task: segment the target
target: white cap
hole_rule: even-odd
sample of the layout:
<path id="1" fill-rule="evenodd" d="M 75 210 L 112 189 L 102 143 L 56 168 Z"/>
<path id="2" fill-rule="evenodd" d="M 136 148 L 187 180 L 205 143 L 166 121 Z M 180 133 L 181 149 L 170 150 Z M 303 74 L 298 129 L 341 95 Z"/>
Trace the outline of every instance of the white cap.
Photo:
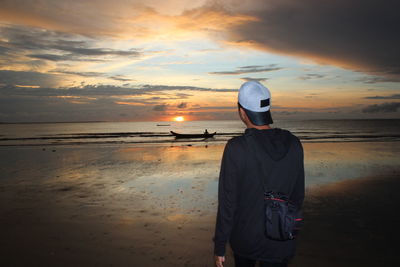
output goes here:
<path id="1" fill-rule="evenodd" d="M 246 109 L 255 112 L 265 112 L 270 110 L 270 101 L 271 95 L 269 89 L 264 86 L 260 83 L 256 81 L 248 81 L 241 86 L 239 90 L 238 100 L 241 106 Z"/>
<path id="2" fill-rule="evenodd" d="M 273 122 L 270 111 L 270 105 L 271 95 L 269 89 L 264 86 L 260 83 L 256 81 L 250 81 L 243 83 L 239 90 L 238 99 L 239 104 L 245 111 L 252 123 L 256 125 L 263 125 L 272 124 Z"/>

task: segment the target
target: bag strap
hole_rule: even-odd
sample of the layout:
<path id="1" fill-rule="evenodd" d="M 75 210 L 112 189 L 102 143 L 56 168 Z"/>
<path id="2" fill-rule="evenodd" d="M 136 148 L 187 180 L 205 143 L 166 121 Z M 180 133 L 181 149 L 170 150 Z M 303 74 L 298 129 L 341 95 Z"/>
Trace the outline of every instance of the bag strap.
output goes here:
<path id="1" fill-rule="evenodd" d="M 264 174 L 266 174 L 264 171 L 263 165 L 265 164 L 259 157 L 257 153 L 257 144 L 253 141 L 256 141 L 251 136 L 247 136 L 247 138 L 245 138 L 248 144 L 252 147 L 252 151 L 253 151 L 257 162 L 260 166 L 262 171 L 262 175 L 260 177 L 263 187 L 265 193 L 269 192 L 268 187 L 266 181 L 272 172 L 272 167 L 268 170 L 267 175 Z M 272 165 L 273 167 L 273 164 L 271 164 Z"/>

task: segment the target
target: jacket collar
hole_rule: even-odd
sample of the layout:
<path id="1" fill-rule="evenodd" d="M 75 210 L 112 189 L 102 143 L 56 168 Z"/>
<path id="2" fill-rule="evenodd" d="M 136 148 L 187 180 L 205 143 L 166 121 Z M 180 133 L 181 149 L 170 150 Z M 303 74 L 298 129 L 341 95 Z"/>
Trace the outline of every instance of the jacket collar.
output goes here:
<path id="1" fill-rule="evenodd" d="M 264 129 L 260 130 L 255 128 L 246 128 L 244 134 L 247 135 L 251 135 L 255 133 L 256 132 L 262 131 L 265 132 L 276 129 L 278 128 Z"/>

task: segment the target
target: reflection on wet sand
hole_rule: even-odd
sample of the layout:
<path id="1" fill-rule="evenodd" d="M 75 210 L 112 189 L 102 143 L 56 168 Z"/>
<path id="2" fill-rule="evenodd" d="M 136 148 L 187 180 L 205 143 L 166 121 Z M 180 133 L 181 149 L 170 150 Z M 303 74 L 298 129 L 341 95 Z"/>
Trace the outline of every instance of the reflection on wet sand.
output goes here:
<path id="1" fill-rule="evenodd" d="M 305 158 L 306 184 L 309 186 L 321 185 L 343 180 L 388 174 L 399 167 L 400 147 L 398 142 L 373 142 L 369 143 L 351 142 L 343 143 L 303 143 Z"/>

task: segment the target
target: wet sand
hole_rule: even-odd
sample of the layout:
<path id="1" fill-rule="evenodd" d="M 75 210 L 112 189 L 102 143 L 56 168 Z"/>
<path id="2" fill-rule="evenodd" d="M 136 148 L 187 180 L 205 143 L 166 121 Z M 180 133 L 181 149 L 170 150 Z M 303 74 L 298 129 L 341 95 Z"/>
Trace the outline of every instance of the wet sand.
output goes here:
<path id="1" fill-rule="evenodd" d="M 308 190 L 304 208 L 306 223 L 299 239 L 299 245 L 297 255 L 292 266 L 400 266 L 400 260 L 398 254 L 400 235 L 399 231 L 400 219 L 399 211 L 400 197 L 400 175 L 398 171 L 391 175 L 371 177 L 355 180 L 343 181 Z"/>
<path id="2" fill-rule="evenodd" d="M 216 209 L 216 189 L 222 146 L 185 147 L 155 148 L 88 147 L 84 148 L 60 147 L 55 150 L 49 149 L 27 148 L 16 150 L 1 149 L 2 158 L 0 188 L 0 221 L 1 233 L 0 244 L 0 266 L 213 266 L 212 253 L 213 245 L 211 240 L 213 235 Z M 383 165 L 382 157 L 375 162 L 368 161 L 365 165 L 379 166 L 380 176 L 374 171 L 364 178 L 366 166 L 362 167 L 353 162 L 355 169 L 360 168 L 359 175 L 329 183 L 315 183 L 308 186 L 305 204 L 306 223 L 299 240 L 298 254 L 290 266 L 398 266 L 397 246 L 394 242 L 399 238 L 397 228 L 400 222 L 397 213 L 400 196 L 397 191 L 400 186 L 399 172 L 395 164 Z M 305 144 L 306 160 L 312 174 L 335 169 L 336 159 L 325 160 L 320 167 L 321 153 L 331 145 Z M 349 150 L 353 149 L 354 155 L 361 155 L 366 144 L 347 145 Z M 229 251 L 226 266 L 233 266 L 231 255 Z M 326 159 L 339 152 L 330 149 Z M 312 154 L 319 155 L 318 161 L 313 162 Z M 375 149 L 384 144 L 376 144 Z"/>

